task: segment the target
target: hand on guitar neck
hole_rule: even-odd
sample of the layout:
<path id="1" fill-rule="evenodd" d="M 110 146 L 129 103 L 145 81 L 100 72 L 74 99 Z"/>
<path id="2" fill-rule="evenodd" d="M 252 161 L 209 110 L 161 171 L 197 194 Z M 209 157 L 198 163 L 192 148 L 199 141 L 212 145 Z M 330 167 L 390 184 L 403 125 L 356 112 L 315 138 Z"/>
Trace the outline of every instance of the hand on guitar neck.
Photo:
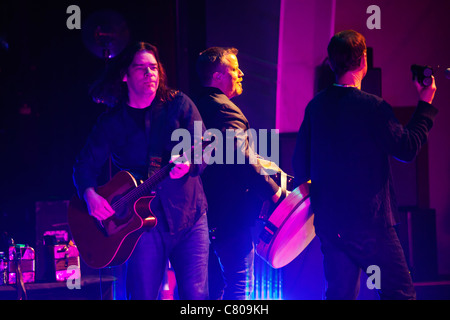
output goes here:
<path id="1" fill-rule="evenodd" d="M 172 156 L 170 162 L 175 162 L 175 166 L 170 171 L 169 175 L 171 179 L 178 179 L 182 177 L 188 173 L 190 169 L 190 163 L 187 159 L 185 154 L 184 153 L 183 157 L 177 156 Z"/>

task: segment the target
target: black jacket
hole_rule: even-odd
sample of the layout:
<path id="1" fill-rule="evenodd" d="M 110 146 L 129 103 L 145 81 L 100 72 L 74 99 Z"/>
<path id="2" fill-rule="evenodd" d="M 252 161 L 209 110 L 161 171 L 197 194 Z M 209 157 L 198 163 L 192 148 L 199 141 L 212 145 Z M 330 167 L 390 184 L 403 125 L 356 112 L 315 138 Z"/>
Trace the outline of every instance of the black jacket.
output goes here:
<path id="1" fill-rule="evenodd" d="M 396 206 L 390 169 L 389 157 L 393 156 L 403 161 L 412 161 L 427 140 L 428 133 L 432 126 L 437 110 L 430 104 L 420 101 L 410 122 L 404 128 L 396 119 L 390 105 L 380 98 L 351 87 L 347 88 L 333 86 L 318 94 L 307 106 L 302 124 L 298 133 L 296 147 L 293 158 L 293 166 L 296 179 L 299 184 L 311 179 L 311 203 L 315 216 L 316 232 L 341 232 L 391 226 L 396 223 L 395 215 Z"/>
<path id="2" fill-rule="evenodd" d="M 223 160 L 224 164 L 209 164 L 203 173 L 202 178 L 209 206 L 208 219 L 211 227 L 226 229 L 235 229 L 252 224 L 258 212 L 254 205 L 259 203 L 254 198 L 257 193 L 262 199 L 266 200 L 276 193 L 278 186 L 269 176 L 261 174 L 261 166 L 257 164 L 250 164 L 248 144 L 245 145 L 245 164 L 238 164 L 237 157 L 237 150 L 226 150 L 226 129 L 242 129 L 245 133 L 250 127 L 248 121 L 242 112 L 219 88 L 205 87 L 196 101 L 197 106 L 207 129 L 215 128 L 222 132 L 224 147 Z M 235 164 L 226 164 L 227 152 L 234 152 Z"/>

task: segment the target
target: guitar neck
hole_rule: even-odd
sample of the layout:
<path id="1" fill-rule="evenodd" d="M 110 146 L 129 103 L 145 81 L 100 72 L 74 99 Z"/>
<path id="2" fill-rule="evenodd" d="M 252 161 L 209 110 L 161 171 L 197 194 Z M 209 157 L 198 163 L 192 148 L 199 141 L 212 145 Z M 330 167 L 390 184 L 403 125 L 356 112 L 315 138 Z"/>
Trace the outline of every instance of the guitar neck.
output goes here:
<path id="1" fill-rule="evenodd" d="M 171 169 L 175 166 L 175 162 L 170 162 L 150 177 L 144 182 L 136 188 L 127 193 L 127 194 L 112 205 L 114 210 L 120 206 L 127 205 L 136 201 L 141 197 L 149 195 L 154 188 L 164 179 L 169 175 Z M 193 145 L 190 150 L 185 153 L 184 158 L 189 159 L 191 154 L 194 149 Z M 204 150 L 202 140 L 202 150 Z"/>
<path id="2" fill-rule="evenodd" d="M 136 194 L 136 200 L 143 196 L 147 195 L 164 179 L 169 175 L 170 171 L 175 165 L 174 163 L 169 163 L 162 168 L 135 189 L 131 191 Z"/>
<path id="3" fill-rule="evenodd" d="M 133 189 L 129 192 L 126 195 L 116 202 L 112 206 L 115 211 L 119 207 L 123 205 L 127 205 L 136 201 L 141 197 L 149 195 L 154 188 L 164 179 L 169 175 L 170 171 L 175 165 L 173 162 L 168 164 L 162 168 L 137 187 Z"/>

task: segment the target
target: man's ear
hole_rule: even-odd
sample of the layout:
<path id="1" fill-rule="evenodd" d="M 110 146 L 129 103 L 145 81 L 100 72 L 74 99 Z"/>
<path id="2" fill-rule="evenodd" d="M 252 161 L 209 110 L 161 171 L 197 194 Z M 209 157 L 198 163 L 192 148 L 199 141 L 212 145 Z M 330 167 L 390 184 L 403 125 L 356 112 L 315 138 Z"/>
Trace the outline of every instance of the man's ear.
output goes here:
<path id="1" fill-rule="evenodd" d="M 359 69 L 364 69 L 366 67 L 367 63 L 367 51 L 365 51 L 361 57 Z"/>
<path id="2" fill-rule="evenodd" d="M 124 74 L 126 75 L 124 75 L 122 80 L 123 82 L 127 82 L 127 73 Z"/>
<path id="3" fill-rule="evenodd" d="M 222 77 L 223 76 L 221 72 L 220 72 L 217 71 L 213 73 L 213 80 L 218 81 L 220 81 Z"/>

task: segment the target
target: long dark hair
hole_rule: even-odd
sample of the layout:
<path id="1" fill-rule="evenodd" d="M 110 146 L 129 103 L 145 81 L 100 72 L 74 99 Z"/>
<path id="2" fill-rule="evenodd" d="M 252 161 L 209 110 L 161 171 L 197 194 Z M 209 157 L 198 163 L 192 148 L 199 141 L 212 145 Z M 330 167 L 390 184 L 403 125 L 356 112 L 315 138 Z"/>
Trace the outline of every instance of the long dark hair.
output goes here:
<path id="1" fill-rule="evenodd" d="M 157 99 L 164 102 L 172 100 L 177 91 L 170 89 L 167 85 L 167 76 L 159 57 L 158 51 L 156 47 L 146 42 L 137 42 L 131 45 L 130 45 L 118 56 L 110 60 L 103 74 L 90 88 L 90 94 L 96 103 L 103 103 L 111 107 L 128 102 L 128 88 L 125 82 L 122 81 L 137 52 L 142 51 L 148 51 L 154 55 L 157 63 L 159 78 L 159 84 L 155 99 Z"/>

